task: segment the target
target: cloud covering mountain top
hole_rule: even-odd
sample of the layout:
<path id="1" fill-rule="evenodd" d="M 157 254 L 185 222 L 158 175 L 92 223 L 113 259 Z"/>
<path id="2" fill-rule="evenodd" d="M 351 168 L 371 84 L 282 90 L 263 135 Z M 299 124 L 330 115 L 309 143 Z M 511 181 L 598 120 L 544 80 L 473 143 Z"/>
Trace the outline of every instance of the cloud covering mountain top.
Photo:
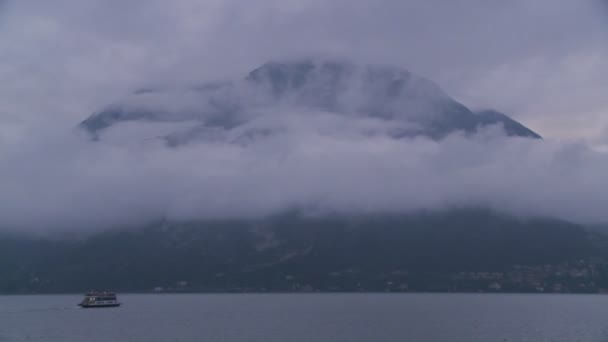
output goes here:
<path id="1" fill-rule="evenodd" d="M 436 81 L 455 99 L 473 109 L 496 108 L 550 138 L 586 140 L 597 145 L 605 145 L 603 131 L 608 124 L 606 112 L 608 33 L 606 1 L 538 0 L 516 0 L 505 2 L 470 0 L 443 1 L 427 0 L 335 0 L 330 2 L 318 0 L 258 0 L 246 3 L 234 0 L 181 0 L 177 2 L 128 0 L 117 2 L 101 0 L 57 0 L 52 3 L 37 1 L 5 0 L 0 8 L 0 46 L 5 67 L 0 69 L 0 123 L 0 141 L 19 139 L 32 128 L 64 127 L 78 121 L 126 93 L 143 85 L 175 83 L 225 77 L 236 78 L 267 60 L 307 56 L 344 56 L 367 63 L 394 64 Z"/>
<path id="2" fill-rule="evenodd" d="M 430 0 L 258 0 L 254 1 L 220 0 L 141 1 L 73 0 L 39 1 L 5 0 L 0 8 L 0 81 L 0 227 L 8 229 L 97 228 L 146 222 L 159 216 L 177 220 L 219 217 L 257 217 L 298 206 L 313 211 L 372 212 L 434 209 L 455 206 L 488 206 L 512 213 L 558 217 L 581 222 L 606 222 L 607 155 L 591 150 L 608 146 L 606 103 L 608 62 L 606 1 L 538 0 L 489 1 L 469 0 L 442 1 Z M 342 92 L 331 111 L 321 105 L 333 103 L 331 96 L 314 103 L 304 90 L 283 94 L 276 103 L 270 88 L 246 86 L 248 72 L 270 59 L 287 60 L 296 56 L 345 56 L 357 62 L 395 65 L 436 81 L 451 97 L 474 111 L 494 107 L 541 133 L 546 140 L 506 137 L 500 125 L 488 125 L 469 134 L 460 129 L 431 140 L 427 135 L 403 134 L 434 126 L 427 122 L 394 119 L 390 103 L 378 107 L 380 115 L 358 115 L 372 95 L 353 98 Z M 118 99 L 104 129 L 97 130 L 98 140 L 93 142 L 73 127 L 97 110 Z M 179 84 L 226 78 L 232 81 L 179 88 Z M 485 113 L 486 118 L 500 121 L 503 116 Z M 263 90 L 264 97 L 249 93 L 251 89 Z M 137 94 L 120 97 L 144 85 Z M 508 133 L 510 125 L 501 121 Z"/>
<path id="3" fill-rule="evenodd" d="M 501 113 L 494 111 L 483 111 L 475 113 L 451 98 L 435 83 L 399 68 L 384 66 L 359 66 L 352 63 L 330 59 L 304 59 L 287 62 L 269 62 L 253 70 L 244 78 L 231 82 L 204 83 L 197 86 L 138 90 L 121 103 L 117 103 L 83 121 L 81 126 L 96 137 L 109 127 L 126 122 L 194 122 L 194 127 L 182 132 L 172 132 L 168 138 L 173 145 L 197 138 L 207 139 L 224 131 L 270 120 L 269 116 L 280 120 L 289 113 L 315 111 L 348 117 L 354 120 L 368 119 L 391 127 L 394 138 L 425 135 L 438 140 L 454 132 L 474 133 L 479 128 L 490 125 L 500 124 L 508 135 L 540 138 L 537 134 Z M 273 127 L 265 127 L 267 133 L 272 133 Z"/>
<path id="4" fill-rule="evenodd" d="M 408 73 L 346 67 L 337 73 L 364 70 L 352 79 L 367 81 L 343 85 L 330 64 L 302 78 L 290 65 L 286 74 L 282 64 L 271 64 L 258 69 L 241 81 L 171 89 L 141 89 L 113 108 L 92 116 L 83 126 L 98 135 L 95 141 L 79 129 L 41 132 L 17 143 L 0 145 L 0 177 L 4 189 L 0 194 L 0 225 L 7 229 L 94 229 L 141 224 L 162 218 L 174 221 L 237 218 L 259 218 L 294 209 L 313 214 L 405 213 L 423 209 L 434 210 L 464 207 L 485 207 L 517 215 L 553 217 L 584 223 L 608 222 L 603 205 L 608 199 L 608 156 L 594 151 L 584 145 L 532 139 L 523 126 L 492 110 L 476 114 L 449 98 L 433 84 Z M 450 120 L 452 105 L 458 115 L 477 118 L 474 129 L 454 129 Z M 402 134 L 427 129 L 447 117 L 440 139 L 430 134 Z M 526 134 L 509 136 L 509 129 L 523 130 Z M 350 97 L 356 87 L 365 89 Z"/>

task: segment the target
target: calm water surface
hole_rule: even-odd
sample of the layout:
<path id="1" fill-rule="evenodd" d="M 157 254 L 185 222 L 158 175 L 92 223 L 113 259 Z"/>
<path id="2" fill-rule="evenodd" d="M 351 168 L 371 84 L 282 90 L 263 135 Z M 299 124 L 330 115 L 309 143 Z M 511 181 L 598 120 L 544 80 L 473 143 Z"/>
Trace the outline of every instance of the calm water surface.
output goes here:
<path id="1" fill-rule="evenodd" d="M 608 341 L 608 296 L 580 295 L 400 294 L 333 294 L 201 295 L 120 295 L 123 307 L 102 309 L 81 309 L 75 306 L 82 297 L 78 295 L 36 296 L 0 296 L 0 341 L 186 341 L 262 341 L 266 342 L 311 341 L 353 342 L 362 341 L 449 341 L 476 342 L 501 341 Z"/>

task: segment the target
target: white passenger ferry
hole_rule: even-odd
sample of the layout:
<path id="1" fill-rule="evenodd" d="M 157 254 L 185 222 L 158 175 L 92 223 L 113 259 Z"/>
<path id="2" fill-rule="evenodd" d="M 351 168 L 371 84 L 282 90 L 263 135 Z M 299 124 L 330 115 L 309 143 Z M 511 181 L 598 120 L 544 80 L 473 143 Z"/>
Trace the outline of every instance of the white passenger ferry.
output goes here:
<path id="1" fill-rule="evenodd" d="M 121 305 L 117 300 L 116 294 L 111 292 L 91 292 L 86 294 L 85 293 L 85 298 L 78 305 L 83 308 L 90 308 L 113 307 L 117 307 Z"/>

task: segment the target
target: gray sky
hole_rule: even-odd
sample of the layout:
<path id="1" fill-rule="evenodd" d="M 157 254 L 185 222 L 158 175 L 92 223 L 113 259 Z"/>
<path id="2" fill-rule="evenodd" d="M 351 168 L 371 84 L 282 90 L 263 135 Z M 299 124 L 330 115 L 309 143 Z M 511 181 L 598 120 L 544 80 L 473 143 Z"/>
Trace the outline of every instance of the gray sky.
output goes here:
<path id="1" fill-rule="evenodd" d="M 506 112 L 547 137 L 588 140 L 594 144 L 605 144 L 608 124 L 608 106 L 604 98 L 608 88 L 608 8 L 602 0 L 458 0 L 450 1 L 428 0 L 255 0 L 246 2 L 231 0 L 54 0 L 6 0 L 0 11 L 0 99 L 3 105 L 0 114 L 3 135 L 17 135 L 18 124 L 37 125 L 50 122 L 74 123 L 133 88 L 152 83 L 178 82 L 230 77 L 244 73 L 266 60 L 303 55 L 325 55 L 346 57 L 356 61 L 398 65 L 437 81 L 451 95 L 472 107 L 493 107 Z"/>
<path id="2" fill-rule="evenodd" d="M 599 151 L 608 147 L 608 4 L 598 0 L 257 0 L 247 1 L 225 0 L 0 0 L 0 225 L 14 227 L 115 225 L 140 222 L 160 214 L 182 220 L 234 214 L 256 216 L 296 205 L 323 204 L 326 208 L 345 211 L 399 210 L 485 204 L 524 214 L 556 216 L 583 222 L 607 222 L 608 217 L 601 205 L 608 202 L 608 157 Z M 116 139 L 94 145 L 73 134 L 72 128 L 87 116 L 141 86 L 190 83 L 213 79 L 236 78 L 268 60 L 303 56 L 343 57 L 357 62 L 396 65 L 436 81 L 453 97 L 472 108 L 491 107 L 505 112 L 547 138 L 543 143 L 517 139 L 454 136 L 441 143 L 422 139 L 397 142 L 381 138 L 364 140 L 361 133 L 370 122 L 344 122 L 317 112 L 305 121 L 291 116 L 279 123 L 290 133 L 245 149 L 226 144 L 198 144 L 174 151 L 154 144 L 138 145 Z M 127 125 L 109 133 L 117 137 L 129 136 L 131 127 Z M 318 129 L 329 125 L 336 128 L 331 135 Z"/>

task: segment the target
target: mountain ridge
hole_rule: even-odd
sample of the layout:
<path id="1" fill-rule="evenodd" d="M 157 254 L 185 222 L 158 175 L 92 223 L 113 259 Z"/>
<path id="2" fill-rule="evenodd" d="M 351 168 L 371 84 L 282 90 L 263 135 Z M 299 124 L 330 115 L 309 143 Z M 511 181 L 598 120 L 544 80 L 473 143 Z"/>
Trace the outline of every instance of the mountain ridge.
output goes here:
<path id="1" fill-rule="evenodd" d="M 362 66 L 347 62 L 330 60 L 304 60 L 284 62 L 269 62 L 249 72 L 244 78 L 230 82 L 210 83 L 183 89 L 145 89 L 134 92 L 127 102 L 114 104 L 82 121 L 79 126 L 95 137 L 114 125 L 124 122 L 181 122 L 188 121 L 197 122 L 193 130 L 186 132 L 173 132 L 172 135 L 197 136 L 204 137 L 208 129 L 229 130 L 246 125 L 273 110 L 297 111 L 301 109 L 322 111 L 348 118 L 371 118 L 386 122 L 391 122 L 402 126 L 401 132 L 393 138 L 413 137 L 423 135 L 437 140 L 457 131 L 473 135 L 478 129 L 491 125 L 502 125 L 506 135 L 530 138 L 541 138 L 538 134 L 502 113 L 491 110 L 474 112 L 450 97 L 436 83 L 399 68 L 393 67 L 368 65 Z"/>
<path id="2" fill-rule="evenodd" d="M 423 211 L 409 214 L 344 216 L 340 215 L 308 216 L 296 211 L 258 220 L 228 220 L 181 222 L 162 221 L 144 227 L 100 232 L 79 239 L 64 239 L 0 235 L 0 293 L 67 292 L 84 291 L 94 288 L 108 288 L 120 291 L 146 292 L 159 288 L 175 291 L 210 292 L 359 291 L 462 291 L 467 292 L 490 291 L 497 282 L 505 292 L 538 292 L 540 287 L 572 292 L 595 292 L 608 287 L 608 240 L 605 235 L 587 231 L 584 227 L 564 221 L 548 219 L 526 219 L 482 209 L 461 209 L 445 211 Z"/>

